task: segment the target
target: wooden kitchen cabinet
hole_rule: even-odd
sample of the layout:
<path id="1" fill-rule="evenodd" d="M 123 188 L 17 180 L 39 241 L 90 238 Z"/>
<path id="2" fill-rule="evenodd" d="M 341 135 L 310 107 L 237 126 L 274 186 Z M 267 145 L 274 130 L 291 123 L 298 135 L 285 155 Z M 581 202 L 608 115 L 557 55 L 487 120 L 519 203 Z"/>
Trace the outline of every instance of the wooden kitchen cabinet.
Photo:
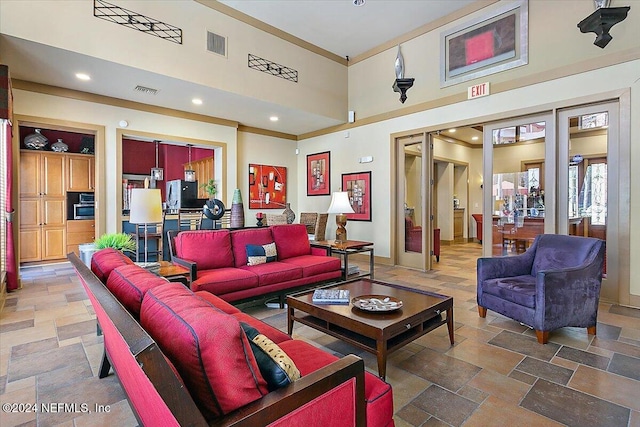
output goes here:
<path id="1" fill-rule="evenodd" d="M 21 150 L 20 163 L 20 262 L 30 262 L 65 258 L 66 242 L 66 159 L 63 153 L 42 152 L 30 150 Z"/>
<path id="2" fill-rule="evenodd" d="M 83 191 L 92 192 L 94 191 L 94 177 L 95 159 L 93 155 L 76 154 L 72 155 L 67 154 L 66 157 L 67 182 L 66 190 L 69 191 L 79 192 Z"/>
<path id="3" fill-rule="evenodd" d="M 66 237 L 67 241 L 67 248 L 66 253 L 74 252 L 79 256 L 79 244 L 91 243 L 95 241 L 95 220 L 68 220 L 66 229 L 67 233 Z"/>
<path id="4" fill-rule="evenodd" d="M 453 235 L 455 243 L 460 243 L 464 242 L 464 216 L 465 208 L 454 209 L 454 219 L 453 223 L 454 227 L 453 226 L 454 231 Z"/>

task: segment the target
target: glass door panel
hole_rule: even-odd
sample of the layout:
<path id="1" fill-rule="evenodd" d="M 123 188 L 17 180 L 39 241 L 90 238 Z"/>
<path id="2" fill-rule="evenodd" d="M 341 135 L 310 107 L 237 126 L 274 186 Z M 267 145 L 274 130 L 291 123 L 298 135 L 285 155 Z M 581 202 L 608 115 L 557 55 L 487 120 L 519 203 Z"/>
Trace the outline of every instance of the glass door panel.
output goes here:
<path id="1" fill-rule="evenodd" d="M 397 139 L 397 195 L 398 199 L 397 214 L 398 221 L 396 229 L 397 241 L 396 249 L 397 257 L 397 263 L 402 266 L 424 270 L 431 269 L 431 241 L 430 237 L 431 223 L 431 211 L 430 194 L 431 170 L 429 166 L 432 158 L 430 144 L 425 141 L 426 136 L 423 134 Z"/>
<path id="2" fill-rule="evenodd" d="M 554 165 L 553 151 L 547 148 L 553 141 L 552 121 L 546 116 L 516 119 L 485 126 L 484 163 L 484 175 L 492 178 L 490 187 L 484 186 L 484 209 L 483 234 L 488 237 L 483 240 L 483 251 L 486 256 L 513 256 L 523 253 L 533 242 L 537 235 L 544 233 L 546 229 L 553 226 L 553 220 L 550 221 L 550 203 L 553 210 L 553 188 L 549 199 L 549 190 L 545 186 L 545 182 L 554 182 L 553 168 L 545 168 L 545 163 Z"/>

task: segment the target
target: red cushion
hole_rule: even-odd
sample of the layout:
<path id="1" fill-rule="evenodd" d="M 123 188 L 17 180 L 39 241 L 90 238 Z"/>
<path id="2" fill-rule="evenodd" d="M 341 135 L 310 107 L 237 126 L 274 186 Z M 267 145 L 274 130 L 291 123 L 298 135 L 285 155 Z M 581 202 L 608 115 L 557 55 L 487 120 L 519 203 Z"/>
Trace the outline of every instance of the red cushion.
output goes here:
<path id="1" fill-rule="evenodd" d="M 341 268 L 341 262 L 339 258 L 328 256 L 304 255 L 283 260 L 282 262 L 295 265 L 302 268 L 303 277 L 309 277 L 328 272 L 335 271 L 339 271 Z"/>
<path id="2" fill-rule="evenodd" d="M 175 242 L 176 255 L 180 258 L 196 262 L 198 271 L 217 268 L 229 267 L 233 267 L 233 253 L 231 249 L 231 242 L 228 230 L 198 230 L 196 231 L 182 231 L 176 235 Z"/>
<path id="3" fill-rule="evenodd" d="M 140 308 L 145 293 L 150 289 L 157 286 L 168 284 L 167 280 L 156 275 L 136 265 L 124 265 L 113 270 L 107 280 L 106 286 L 125 308 L 130 311 L 135 318 L 139 320 L 140 312 Z M 178 283 L 177 286 L 184 286 Z"/>
<path id="4" fill-rule="evenodd" d="M 259 286 L 263 286 L 268 285 L 285 282 L 302 278 L 302 268 L 294 265 L 281 262 L 273 262 L 251 266 L 241 266 L 239 269 L 257 274 Z"/>
<path id="5" fill-rule="evenodd" d="M 127 257 L 121 252 L 112 248 L 105 248 L 94 253 L 91 260 L 91 271 L 105 284 L 109 275 L 115 268 L 125 265 L 129 265 L 133 264 L 133 261 Z"/>
<path id="6" fill-rule="evenodd" d="M 305 224 L 284 224 L 282 225 L 275 225 L 270 227 L 276 244 L 278 255 L 278 260 L 284 260 L 293 257 L 311 254 L 311 248 Z"/>
<path id="7" fill-rule="evenodd" d="M 248 261 L 247 262 L 246 244 L 257 245 L 264 245 L 273 242 L 274 240 L 269 227 L 265 227 L 263 228 L 236 230 L 231 232 L 231 240 L 233 247 L 233 251 L 235 263 L 235 267 L 246 266 Z"/>
<path id="8" fill-rule="evenodd" d="M 258 277 L 255 273 L 235 268 L 220 268 L 198 272 L 198 278 L 191 283 L 191 288 L 194 292 L 199 291 L 207 291 L 216 295 L 220 295 L 231 292 L 257 287 L 259 282 Z"/>
<path id="9" fill-rule="evenodd" d="M 207 301 L 213 305 L 217 308 L 228 314 L 242 313 L 239 309 L 211 293 L 206 291 L 197 291 L 193 293 L 199 297 Z"/>
<path id="10" fill-rule="evenodd" d="M 380 427 L 389 425 L 393 415 L 393 399 L 391 386 L 374 375 L 365 371 L 365 392 L 367 423 L 367 427 Z M 321 350 L 303 341 L 297 340 L 289 340 L 278 344 L 283 351 L 292 359 L 299 370 L 302 376 L 304 376 L 331 363 L 337 359 L 337 357 Z"/>
<path id="11" fill-rule="evenodd" d="M 141 323 L 178 370 L 195 402 L 207 420 L 212 420 L 260 398 L 268 392 L 266 382 L 262 377 L 245 334 L 236 318 L 220 311 L 204 300 L 195 296 L 191 291 L 183 287 L 159 286 L 148 291 L 144 298 L 141 310 Z"/>
<path id="12" fill-rule="evenodd" d="M 254 328 L 277 344 L 282 343 L 280 342 L 291 340 L 291 337 L 283 332 L 253 317 L 245 313 L 240 312 L 232 314 L 232 315 L 241 322 L 247 323 L 249 325 Z"/>

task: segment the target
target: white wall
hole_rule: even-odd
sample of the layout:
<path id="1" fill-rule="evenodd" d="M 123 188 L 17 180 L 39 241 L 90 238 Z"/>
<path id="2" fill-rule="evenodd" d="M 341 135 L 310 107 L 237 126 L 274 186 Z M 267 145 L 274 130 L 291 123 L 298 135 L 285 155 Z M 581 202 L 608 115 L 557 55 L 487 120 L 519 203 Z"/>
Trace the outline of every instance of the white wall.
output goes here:
<path id="1" fill-rule="evenodd" d="M 298 195 L 297 188 L 306 185 L 306 181 L 300 182 L 298 171 L 300 166 L 295 152 L 296 148 L 296 142 L 279 138 L 243 132 L 238 132 L 238 158 L 237 162 L 239 174 L 237 187 L 241 189 L 245 213 L 245 225 L 256 225 L 255 214 L 258 212 L 280 214 L 285 209 L 249 209 L 249 164 L 255 164 L 279 166 L 287 167 L 287 202 L 291 204 L 291 208 L 296 214 L 295 222 L 299 222 Z"/>
<path id="2" fill-rule="evenodd" d="M 374 155 L 374 162 L 369 164 L 374 184 L 374 193 L 389 194 L 391 174 L 389 159 L 391 150 L 390 135 L 422 128 L 439 129 L 446 128 L 451 123 L 482 123 L 488 116 L 492 119 L 512 117 L 523 109 L 538 111 L 549 111 L 551 105 L 571 106 L 583 104 L 585 100 L 610 99 L 630 89 L 631 99 L 631 151 L 629 160 L 633 166 L 640 161 L 640 58 L 620 64 L 492 95 L 487 97 L 436 108 L 351 129 L 346 140 L 342 131 L 300 141 L 299 146 L 305 154 L 331 149 L 332 189 L 336 189 L 335 179 L 342 173 L 360 170 L 356 158 L 366 155 Z M 377 256 L 390 256 L 390 205 L 387 197 L 373 197 L 373 223 L 349 223 L 350 237 L 358 239 L 375 241 Z M 630 219 L 631 241 L 631 260 L 640 256 L 640 217 L 632 212 L 640 212 L 640 175 L 632 173 L 629 198 L 632 214 Z M 308 198 L 301 187 L 298 192 L 300 209 L 310 209 L 320 207 L 319 198 Z M 640 296 L 640 265 L 631 264 L 631 294 Z M 474 169 L 470 169 L 470 184 L 473 188 L 479 185 L 481 161 L 471 161 Z M 482 155 L 473 149 L 471 156 L 475 159 Z M 303 165 L 304 157 L 299 157 L 298 164 Z M 476 211 L 475 205 L 477 198 L 470 197 Z M 323 206 L 328 206 L 328 197 Z M 490 185 L 486 179 L 483 184 Z"/>

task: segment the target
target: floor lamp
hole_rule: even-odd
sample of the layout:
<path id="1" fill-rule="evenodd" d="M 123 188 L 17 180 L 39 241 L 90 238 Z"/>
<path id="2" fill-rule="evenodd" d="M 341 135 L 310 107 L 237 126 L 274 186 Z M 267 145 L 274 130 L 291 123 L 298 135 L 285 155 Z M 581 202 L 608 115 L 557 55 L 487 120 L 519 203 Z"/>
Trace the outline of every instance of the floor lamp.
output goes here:
<path id="1" fill-rule="evenodd" d="M 345 227 L 347 222 L 347 213 L 355 213 L 349 201 L 348 192 L 333 192 L 331 202 L 327 213 L 331 214 L 333 213 L 337 214 L 336 219 L 337 228 L 336 233 L 336 241 L 343 242 L 347 240 L 347 232 Z"/>
<path id="2" fill-rule="evenodd" d="M 148 265 L 148 224 L 156 224 L 162 222 L 162 209 L 161 194 L 159 189 L 139 188 L 134 188 L 132 191 L 130 209 L 130 216 L 129 223 L 139 225 L 144 224 L 144 249 L 145 259 L 144 257 L 145 266 Z"/>

